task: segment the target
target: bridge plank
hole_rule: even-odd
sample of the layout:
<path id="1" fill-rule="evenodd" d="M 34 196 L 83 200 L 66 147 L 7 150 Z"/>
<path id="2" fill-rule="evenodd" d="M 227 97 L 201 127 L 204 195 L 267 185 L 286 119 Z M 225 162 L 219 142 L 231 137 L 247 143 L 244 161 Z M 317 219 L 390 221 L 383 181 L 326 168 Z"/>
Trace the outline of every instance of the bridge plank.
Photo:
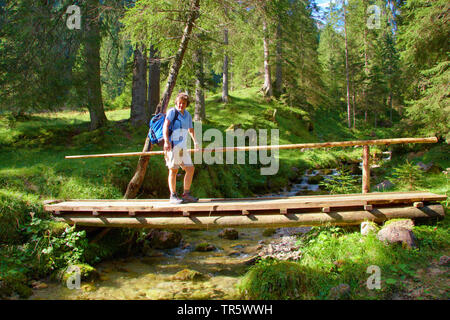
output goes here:
<path id="1" fill-rule="evenodd" d="M 221 199 L 209 199 L 209 201 L 179 205 L 172 205 L 166 200 L 157 199 L 157 201 L 143 200 L 80 200 L 66 201 L 44 205 L 44 210 L 53 212 L 57 211 L 64 212 L 146 212 L 164 212 L 171 213 L 187 211 L 192 212 L 237 211 L 248 210 L 272 210 L 305 209 L 331 207 L 339 208 L 342 207 L 355 207 L 372 205 L 377 204 L 411 204 L 418 202 L 443 201 L 448 197 L 427 192 L 395 192 L 393 193 L 375 193 L 343 195 L 333 195 L 275 198 L 253 198 L 225 200 Z"/>

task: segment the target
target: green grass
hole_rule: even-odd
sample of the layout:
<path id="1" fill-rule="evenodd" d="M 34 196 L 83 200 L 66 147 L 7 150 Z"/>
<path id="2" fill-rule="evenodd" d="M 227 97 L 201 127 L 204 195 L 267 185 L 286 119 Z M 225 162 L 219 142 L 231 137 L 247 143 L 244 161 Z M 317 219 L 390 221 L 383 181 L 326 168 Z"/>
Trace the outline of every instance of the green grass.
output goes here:
<path id="1" fill-rule="evenodd" d="M 439 277 L 434 279 L 432 283 L 424 283 L 419 270 L 429 268 L 431 260 L 437 261 L 442 254 L 448 254 L 450 246 L 449 229 L 449 217 L 435 225 L 414 226 L 413 231 L 418 240 L 419 247 L 415 249 L 407 249 L 397 245 L 388 245 L 380 242 L 373 233 L 362 237 L 359 232 L 349 232 L 337 227 L 325 227 L 315 228 L 309 233 L 299 238 L 300 250 L 303 257 L 297 262 L 261 261 L 250 269 L 238 284 L 243 298 L 252 299 L 330 299 L 329 293 L 332 288 L 344 283 L 350 285 L 350 295 L 345 299 L 391 299 L 394 294 L 408 293 L 410 288 L 431 285 L 430 293 L 426 298 L 437 299 L 448 299 L 448 291 L 443 293 L 438 290 L 446 289 L 445 284 L 439 283 Z M 378 266 L 381 271 L 381 289 L 368 289 L 367 280 L 371 274 L 367 272 L 369 266 Z"/>

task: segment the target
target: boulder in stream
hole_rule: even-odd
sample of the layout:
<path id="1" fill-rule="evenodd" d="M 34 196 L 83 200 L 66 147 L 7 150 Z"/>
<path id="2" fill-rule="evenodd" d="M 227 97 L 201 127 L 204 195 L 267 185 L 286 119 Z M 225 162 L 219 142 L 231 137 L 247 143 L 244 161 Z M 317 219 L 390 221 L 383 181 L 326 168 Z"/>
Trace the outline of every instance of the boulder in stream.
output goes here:
<path id="1" fill-rule="evenodd" d="M 216 247 L 214 245 L 207 243 L 200 243 L 196 245 L 194 251 L 201 252 L 207 252 L 216 250 Z"/>
<path id="2" fill-rule="evenodd" d="M 227 229 L 223 229 L 218 235 L 219 237 L 230 240 L 234 240 L 238 239 L 238 231 L 232 228 L 225 228 Z"/>
<path id="3" fill-rule="evenodd" d="M 79 272 L 81 282 L 82 281 L 90 281 L 99 279 L 100 275 L 98 271 L 93 267 L 87 264 L 75 264 L 68 267 L 55 272 L 50 278 L 60 281 L 65 285 L 70 278 L 75 275 Z"/>
<path id="4" fill-rule="evenodd" d="M 170 249 L 178 247 L 181 243 L 182 237 L 181 233 L 177 231 L 170 231 L 154 229 L 146 236 L 149 241 L 150 246 L 156 249 Z"/>
<path id="5" fill-rule="evenodd" d="M 185 281 L 203 281 L 208 279 L 209 277 L 197 271 L 189 269 L 184 269 L 174 274 L 176 275 L 172 276 L 172 280 Z"/>

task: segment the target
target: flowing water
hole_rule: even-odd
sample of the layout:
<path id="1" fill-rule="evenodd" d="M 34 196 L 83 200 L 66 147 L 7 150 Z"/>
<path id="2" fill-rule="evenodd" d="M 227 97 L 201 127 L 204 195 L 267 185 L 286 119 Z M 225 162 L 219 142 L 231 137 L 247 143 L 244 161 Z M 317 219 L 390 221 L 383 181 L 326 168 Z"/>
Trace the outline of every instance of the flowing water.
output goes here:
<path id="1" fill-rule="evenodd" d="M 167 250 L 155 250 L 146 257 L 135 257 L 103 262 L 95 266 L 100 274 L 100 279 L 93 282 L 81 282 L 81 289 L 69 289 L 63 284 L 42 280 L 48 287 L 34 290 L 30 299 L 238 299 L 240 295 L 235 285 L 250 266 L 245 263 L 255 254 L 262 243 L 269 243 L 273 238 L 278 238 L 283 235 L 279 231 L 270 237 L 264 237 L 261 229 L 239 229 L 239 238 L 235 240 L 222 239 L 218 237 L 219 230 L 202 231 L 198 230 L 188 230 L 182 231 L 185 247 Z M 206 280 L 192 281 L 182 281 L 174 279 L 175 273 L 185 269 L 195 270 L 206 276 Z M 192 250 L 196 244 L 205 242 L 214 245 L 216 250 L 208 252 L 197 252 Z"/>

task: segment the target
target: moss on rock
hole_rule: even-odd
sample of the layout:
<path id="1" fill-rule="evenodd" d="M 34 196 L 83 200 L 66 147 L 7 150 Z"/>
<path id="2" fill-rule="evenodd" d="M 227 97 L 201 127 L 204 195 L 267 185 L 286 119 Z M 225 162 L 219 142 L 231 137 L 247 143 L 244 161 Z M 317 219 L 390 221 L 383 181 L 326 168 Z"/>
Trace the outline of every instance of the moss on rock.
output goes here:
<path id="1" fill-rule="evenodd" d="M 52 278 L 61 282 L 64 283 L 79 270 L 80 274 L 80 281 L 91 281 L 99 279 L 99 274 L 97 270 L 93 267 L 87 264 L 76 264 L 60 270 L 59 270 L 52 275 Z"/>
<path id="2" fill-rule="evenodd" d="M 203 281 L 208 279 L 208 276 L 205 275 L 197 271 L 188 269 L 184 269 L 176 273 L 172 278 L 172 280 L 187 281 Z"/>
<path id="3" fill-rule="evenodd" d="M 265 237 L 270 237 L 276 233 L 276 229 L 272 228 L 267 228 L 269 229 L 264 229 L 263 233 L 261 234 Z"/>

